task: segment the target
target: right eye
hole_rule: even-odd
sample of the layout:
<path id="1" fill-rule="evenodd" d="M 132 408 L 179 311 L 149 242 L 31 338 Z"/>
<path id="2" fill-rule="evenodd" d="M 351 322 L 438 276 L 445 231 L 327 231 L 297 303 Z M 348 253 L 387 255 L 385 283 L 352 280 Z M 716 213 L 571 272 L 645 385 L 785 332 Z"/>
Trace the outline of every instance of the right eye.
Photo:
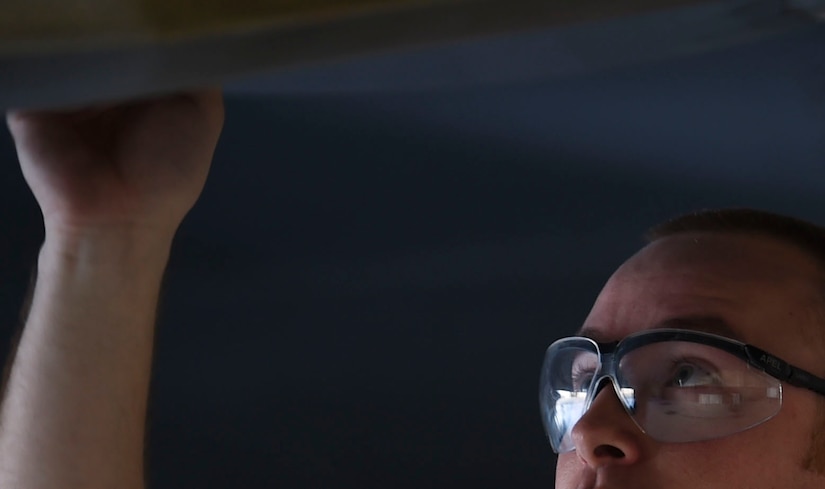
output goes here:
<path id="1" fill-rule="evenodd" d="M 668 383 L 668 387 L 696 387 L 718 385 L 721 383 L 718 374 L 713 373 L 710 368 L 706 368 L 699 364 L 704 362 L 687 359 L 672 363 L 671 374 Z"/>

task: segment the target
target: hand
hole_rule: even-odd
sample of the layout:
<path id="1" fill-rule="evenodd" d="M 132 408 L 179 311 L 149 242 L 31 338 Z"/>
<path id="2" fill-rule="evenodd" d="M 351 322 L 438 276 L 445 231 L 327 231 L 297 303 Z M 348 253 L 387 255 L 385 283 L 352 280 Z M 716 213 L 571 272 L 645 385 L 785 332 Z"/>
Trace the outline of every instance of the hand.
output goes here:
<path id="1" fill-rule="evenodd" d="M 23 173 L 42 210 L 47 232 L 72 233 L 118 229 L 162 231 L 172 236 L 186 214 L 195 203 L 204 185 L 223 121 L 222 97 L 219 90 L 204 91 L 66 112 L 11 112 L 6 117 L 16 146 Z"/>

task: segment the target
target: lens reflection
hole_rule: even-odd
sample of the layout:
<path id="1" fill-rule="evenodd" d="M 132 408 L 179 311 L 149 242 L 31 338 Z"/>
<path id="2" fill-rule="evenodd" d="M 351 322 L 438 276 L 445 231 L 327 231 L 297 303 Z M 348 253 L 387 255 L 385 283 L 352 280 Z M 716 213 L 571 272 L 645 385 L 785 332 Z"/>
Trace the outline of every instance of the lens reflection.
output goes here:
<path id="1" fill-rule="evenodd" d="M 569 437 L 570 431 L 585 411 L 587 396 L 594 378 L 600 367 L 597 345 L 590 340 L 583 338 L 571 338 L 554 343 L 548 350 L 542 374 L 540 394 L 544 424 L 554 450 L 560 453 L 575 449 Z"/>

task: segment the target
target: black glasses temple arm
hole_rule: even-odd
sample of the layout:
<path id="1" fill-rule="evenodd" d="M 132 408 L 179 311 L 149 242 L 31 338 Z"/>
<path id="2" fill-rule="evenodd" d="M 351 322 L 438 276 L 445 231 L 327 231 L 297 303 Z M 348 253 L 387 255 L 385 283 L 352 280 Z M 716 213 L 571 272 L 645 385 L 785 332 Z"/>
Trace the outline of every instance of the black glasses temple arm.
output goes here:
<path id="1" fill-rule="evenodd" d="M 821 395 L 825 395 L 825 379 L 819 377 L 807 371 L 792 365 L 787 362 L 751 345 L 745 345 L 745 351 L 748 357 L 750 364 L 762 370 L 781 381 L 786 382 L 791 385 L 808 389 Z"/>

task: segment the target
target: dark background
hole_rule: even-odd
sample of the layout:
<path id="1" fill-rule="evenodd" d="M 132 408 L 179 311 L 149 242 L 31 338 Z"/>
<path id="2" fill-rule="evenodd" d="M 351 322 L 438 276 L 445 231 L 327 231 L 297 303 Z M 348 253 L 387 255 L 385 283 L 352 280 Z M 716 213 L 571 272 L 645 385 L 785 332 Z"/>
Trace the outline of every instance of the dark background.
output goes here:
<path id="1" fill-rule="evenodd" d="M 749 46 L 576 78 L 482 83 L 463 82 L 421 90 L 382 89 L 379 77 L 370 91 L 340 88 L 347 78 L 370 71 L 370 59 L 230 85 L 226 127 L 203 198 L 182 227 L 174 248 L 161 309 L 150 419 L 150 488 L 552 487 L 554 458 L 543 434 L 537 408 L 537 377 L 544 349 L 555 337 L 575 331 L 611 270 L 641 245 L 644 229 L 662 219 L 697 208 L 747 205 L 825 222 L 825 32 L 822 28 Z M 0 328 L 6 346 L 12 334 L 42 233 L 38 210 L 21 177 L 8 135 L 0 136 L 0 264 L 2 268 Z M 498 50 L 480 42 L 474 55 L 495 67 L 542 51 Z"/>

